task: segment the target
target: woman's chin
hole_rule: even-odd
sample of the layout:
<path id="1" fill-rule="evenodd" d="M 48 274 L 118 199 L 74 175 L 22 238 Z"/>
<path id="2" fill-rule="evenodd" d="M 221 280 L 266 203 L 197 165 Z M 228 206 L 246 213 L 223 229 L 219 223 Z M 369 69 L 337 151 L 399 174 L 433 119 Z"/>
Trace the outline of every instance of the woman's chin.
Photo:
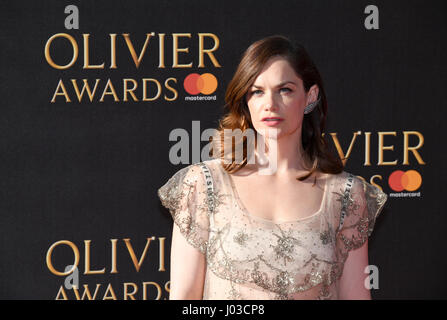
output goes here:
<path id="1" fill-rule="evenodd" d="M 269 130 L 271 129 L 266 130 L 262 130 L 260 133 L 258 130 L 258 134 L 262 136 L 265 140 L 272 140 L 276 141 L 286 136 L 284 130 L 277 128 L 279 129 L 273 130 Z"/>

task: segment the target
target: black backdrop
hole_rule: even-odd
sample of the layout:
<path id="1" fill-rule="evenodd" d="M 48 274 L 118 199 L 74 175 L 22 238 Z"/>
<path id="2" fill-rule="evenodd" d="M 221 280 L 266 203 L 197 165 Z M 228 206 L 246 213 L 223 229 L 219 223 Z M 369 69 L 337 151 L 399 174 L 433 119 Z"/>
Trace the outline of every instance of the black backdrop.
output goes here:
<path id="1" fill-rule="evenodd" d="M 444 119 L 446 115 L 443 90 L 446 78 L 445 62 L 446 6 L 443 1 L 190 1 L 3 1 L 0 5 L 0 80 L 1 113 L 0 118 L 1 173 L 0 230 L 0 299 L 60 299 L 65 277 L 54 274 L 47 265 L 47 252 L 56 243 L 50 259 L 55 270 L 64 271 L 64 267 L 74 262 L 72 247 L 57 242 L 65 240 L 79 250 L 79 286 L 88 285 L 92 294 L 99 283 L 96 299 L 113 296 L 123 300 L 125 287 L 131 292 L 136 289 L 135 298 L 142 300 L 145 287 L 147 299 L 166 299 L 169 276 L 169 260 L 172 220 L 157 198 L 156 191 L 173 173 L 189 163 L 171 164 L 168 150 L 176 143 L 169 140 L 169 132 L 182 127 L 192 135 L 192 121 L 200 120 L 200 130 L 216 127 L 218 118 L 223 114 L 224 92 L 242 53 L 254 41 L 271 34 L 283 34 L 301 42 L 308 50 L 322 73 L 329 104 L 327 134 L 336 134 L 343 152 L 347 152 L 355 131 L 359 131 L 345 168 L 369 181 L 371 177 L 390 197 L 370 239 L 370 263 L 379 268 L 379 288 L 371 291 L 375 299 L 446 298 L 447 262 L 444 240 L 447 218 L 440 202 L 446 190 L 444 182 L 446 157 Z M 45 60 L 44 50 L 48 39 L 58 33 L 67 33 L 75 39 L 80 53 L 75 64 L 66 70 L 53 69 Z M 215 100 L 189 101 L 182 80 L 190 73 L 212 73 L 218 81 Z M 76 79 L 79 86 L 84 78 L 92 85 L 99 78 L 98 92 L 102 93 L 108 78 L 114 85 L 119 101 L 107 94 L 101 103 L 97 92 L 92 102 L 85 98 L 78 102 L 70 79 Z M 397 192 L 388 185 L 388 177 L 396 170 L 416 170 L 423 182 L 414 195 L 407 191 Z M 214 54 L 221 67 L 216 67 L 206 55 L 205 68 L 198 68 L 198 33 L 214 34 L 220 42 Z M 129 33 L 137 52 L 141 49 L 147 33 L 156 32 L 139 67 L 135 67 L 121 34 Z M 142 78 L 158 79 L 162 87 L 161 97 L 153 101 L 141 101 Z M 71 60 L 72 51 L 68 41 L 59 39 L 51 48 L 52 57 L 61 65 Z M 179 63 L 193 63 L 190 68 L 172 68 L 172 33 L 188 33 L 192 36 L 179 38 L 179 47 L 190 51 L 179 53 Z M 65 30 L 65 7 L 71 4 L 79 8 L 79 30 Z M 377 6 L 379 13 L 379 30 L 366 30 L 364 8 L 371 4 Z M 83 69 L 83 34 L 90 34 L 90 64 L 106 63 L 104 69 Z M 134 79 L 138 84 L 137 101 L 123 101 L 123 79 Z M 422 163 L 409 151 L 408 163 L 404 163 L 404 134 L 411 130 L 409 145 L 416 146 L 423 138 L 423 144 L 418 150 Z M 165 33 L 165 68 L 158 68 L 158 33 Z M 110 33 L 116 34 L 117 69 L 110 69 Z M 147 241 L 153 236 L 138 272 L 129 253 L 130 246 L 139 260 Z M 105 269 L 102 274 L 84 274 L 86 247 L 89 242 L 91 271 Z M 61 79 L 72 101 L 68 104 L 62 95 L 51 102 Z M 178 82 L 170 82 L 179 95 L 173 102 L 163 99 L 174 95 L 163 84 L 170 76 Z M 379 133 L 384 134 L 384 152 L 384 161 L 392 164 L 379 163 Z M 371 147 L 365 147 L 365 132 L 371 132 Z M 210 36 L 204 41 L 206 49 L 214 46 L 214 40 Z M 73 290 L 64 289 L 68 299 L 76 299 Z M 371 165 L 365 164 L 365 148 L 370 153 Z M 116 263 L 112 263 L 114 247 Z"/>

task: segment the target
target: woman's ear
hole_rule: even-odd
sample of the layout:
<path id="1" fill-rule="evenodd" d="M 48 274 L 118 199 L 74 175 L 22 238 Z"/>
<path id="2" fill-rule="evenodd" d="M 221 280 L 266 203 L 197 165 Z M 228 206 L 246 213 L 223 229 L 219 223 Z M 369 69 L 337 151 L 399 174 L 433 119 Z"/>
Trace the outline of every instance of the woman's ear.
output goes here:
<path id="1" fill-rule="evenodd" d="M 317 100 L 318 99 L 319 91 L 318 85 L 314 84 L 309 90 L 307 96 L 307 104 L 311 103 Z"/>

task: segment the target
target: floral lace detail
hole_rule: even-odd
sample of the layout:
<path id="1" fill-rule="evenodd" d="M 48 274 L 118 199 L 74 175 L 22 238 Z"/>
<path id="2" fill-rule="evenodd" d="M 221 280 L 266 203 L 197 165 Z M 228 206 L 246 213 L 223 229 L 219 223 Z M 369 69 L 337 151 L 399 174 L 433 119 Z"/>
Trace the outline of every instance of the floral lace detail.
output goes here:
<path id="1" fill-rule="evenodd" d="M 275 246 L 271 245 L 269 246 L 273 248 L 277 259 L 283 259 L 285 266 L 287 262 L 291 262 L 294 260 L 292 255 L 294 251 L 296 246 L 301 244 L 300 240 L 290 235 L 285 235 L 283 231 L 281 230 L 282 235 L 279 235 L 275 233 L 272 234 L 277 237 L 277 243 Z"/>
<path id="2" fill-rule="evenodd" d="M 210 217 L 218 212 L 220 207 L 228 196 L 219 192 L 209 192 L 206 188 L 205 181 L 198 163 L 184 168 L 176 172 L 157 192 L 163 206 L 169 209 L 174 221 L 178 226 L 181 232 L 186 238 L 188 242 L 203 253 L 207 252 L 209 234 L 212 232 L 210 224 Z"/>
<path id="3" fill-rule="evenodd" d="M 324 245 L 328 244 L 332 242 L 331 235 L 330 231 L 328 230 L 321 232 L 320 235 L 320 239 Z"/>
<path id="4" fill-rule="evenodd" d="M 177 172 L 158 192 L 163 205 L 168 208 L 183 234 L 190 243 L 206 255 L 207 268 L 216 276 L 227 284 L 225 288 L 215 288 L 212 295 L 208 292 L 203 298 L 234 299 L 256 299 L 260 297 L 269 297 L 275 299 L 333 299 L 337 299 L 337 281 L 342 275 L 345 262 L 350 251 L 363 245 L 372 231 L 375 221 L 388 197 L 379 189 L 357 177 L 351 176 L 353 185 L 348 189 L 344 187 L 348 177 L 347 173 L 333 176 L 331 182 L 332 190 L 326 211 L 318 218 L 267 227 L 260 222 L 252 220 L 237 209 L 229 181 L 225 179 L 225 172 L 217 161 L 204 161 L 210 168 L 215 184 L 214 190 L 210 191 L 198 165 L 192 165 Z M 341 211 L 345 212 L 344 220 L 341 224 Z M 209 287 L 214 288 L 211 281 Z"/>
<path id="5" fill-rule="evenodd" d="M 234 237 L 234 241 L 240 245 L 242 246 L 246 244 L 247 239 L 249 238 L 248 234 L 242 231 L 241 231 L 235 236 Z"/>
<path id="6" fill-rule="evenodd" d="M 350 251 L 360 248 L 367 240 L 372 233 L 377 216 L 380 214 L 388 197 L 384 192 L 360 178 L 356 178 L 352 189 L 348 196 L 338 193 L 338 198 L 335 200 L 347 205 L 346 217 L 341 228 L 337 232 L 336 236 L 337 246 L 336 255 L 338 263 L 333 266 L 330 275 L 331 283 L 342 276 L 344 264 Z"/>

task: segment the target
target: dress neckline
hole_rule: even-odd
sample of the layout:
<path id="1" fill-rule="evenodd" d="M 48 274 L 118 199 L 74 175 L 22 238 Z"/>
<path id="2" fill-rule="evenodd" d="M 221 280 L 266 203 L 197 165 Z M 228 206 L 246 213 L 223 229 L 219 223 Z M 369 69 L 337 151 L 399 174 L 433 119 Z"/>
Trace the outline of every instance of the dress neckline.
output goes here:
<path id="1" fill-rule="evenodd" d="M 233 180 L 232 175 L 222 168 L 220 163 L 216 164 L 220 167 L 220 169 L 229 181 L 233 195 L 239 208 L 249 217 L 253 219 L 259 220 L 270 224 L 277 225 L 295 223 L 303 221 L 308 220 L 317 216 L 322 212 L 325 206 L 326 198 L 328 191 L 328 182 L 330 175 L 326 174 L 324 185 L 324 191 L 320 205 L 319 209 L 311 215 L 301 218 L 291 220 L 281 221 L 276 222 L 270 219 L 263 218 L 259 216 L 254 215 L 248 211 L 241 199 L 238 192 Z"/>

